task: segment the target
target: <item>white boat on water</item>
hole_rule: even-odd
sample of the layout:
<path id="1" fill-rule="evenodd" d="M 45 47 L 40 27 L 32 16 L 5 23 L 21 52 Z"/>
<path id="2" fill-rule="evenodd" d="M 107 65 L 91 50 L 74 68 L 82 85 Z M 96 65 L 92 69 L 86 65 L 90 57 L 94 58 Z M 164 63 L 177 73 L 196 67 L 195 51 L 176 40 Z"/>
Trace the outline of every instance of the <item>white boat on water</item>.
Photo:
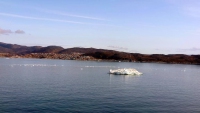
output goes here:
<path id="1" fill-rule="evenodd" d="M 116 69 L 114 70 L 110 69 L 109 74 L 120 75 L 139 75 L 143 74 L 135 69 L 131 68 L 128 69 Z"/>

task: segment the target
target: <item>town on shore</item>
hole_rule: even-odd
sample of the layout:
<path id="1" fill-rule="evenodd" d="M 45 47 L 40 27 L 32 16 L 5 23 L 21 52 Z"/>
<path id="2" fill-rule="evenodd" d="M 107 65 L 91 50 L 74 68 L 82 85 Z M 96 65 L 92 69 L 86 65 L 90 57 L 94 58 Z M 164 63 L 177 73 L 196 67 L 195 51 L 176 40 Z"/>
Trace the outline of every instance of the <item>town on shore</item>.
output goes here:
<path id="1" fill-rule="evenodd" d="M 101 49 L 89 48 L 79 48 L 79 47 L 64 49 L 63 47 L 57 46 L 49 46 L 45 47 L 37 46 L 25 46 L 14 44 L 9 44 L 0 42 L 0 57 L 17 58 L 29 58 L 48 59 L 52 59 L 73 60 L 77 60 L 102 61 L 106 61 L 127 62 L 147 62 L 162 63 L 183 64 L 200 64 L 200 55 L 194 55 L 174 54 L 165 55 L 163 54 L 149 54 L 131 53 L 123 52 L 112 50 Z"/>

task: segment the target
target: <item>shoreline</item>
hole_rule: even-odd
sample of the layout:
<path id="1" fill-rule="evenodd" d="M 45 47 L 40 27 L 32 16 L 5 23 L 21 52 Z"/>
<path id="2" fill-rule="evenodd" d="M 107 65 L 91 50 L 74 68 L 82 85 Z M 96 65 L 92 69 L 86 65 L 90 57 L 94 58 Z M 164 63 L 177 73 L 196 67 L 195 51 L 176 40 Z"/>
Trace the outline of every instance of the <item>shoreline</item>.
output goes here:
<path id="1" fill-rule="evenodd" d="M 179 62 L 165 62 L 159 61 L 161 62 L 157 61 L 158 62 L 154 61 L 136 61 L 124 60 L 120 59 L 122 60 L 110 59 L 98 59 L 91 56 L 76 56 L 79 58 L 74 58 L 74 55 L 73 58 L 71 54 L 53 54 L 54 55 L 58 56 L 56 57 L 54 56 L 47 56 L 53 53 L 30 53 L 33 55 L 37 55 L 35 56 L 31 56 L 30 54 L 26 55 L 28 54 L 22 55 L 16 55 L 4 54 L 7 56 L 4 56 L 0 55 L 0 58 L 15 59 L 15 58 L 26 59 L 41 59 L 58 60 L 67 60 L 84 61 L 88 61 L 105 62 L 122 62 L 139 63 L 149 63 L 166 64 L 175 64 L 196 65 L 200 65 L 200 63 L 195 63 Z M 64 55 L 67 57 L 58 57 L 59 56 L 63 56 Z M 48 55 L 45 57 L 42 55 L 44 55 Z M 80 53 L 79 55 L 81 55 Z M 69 57 L 70 56 L 72 57 Z"/>

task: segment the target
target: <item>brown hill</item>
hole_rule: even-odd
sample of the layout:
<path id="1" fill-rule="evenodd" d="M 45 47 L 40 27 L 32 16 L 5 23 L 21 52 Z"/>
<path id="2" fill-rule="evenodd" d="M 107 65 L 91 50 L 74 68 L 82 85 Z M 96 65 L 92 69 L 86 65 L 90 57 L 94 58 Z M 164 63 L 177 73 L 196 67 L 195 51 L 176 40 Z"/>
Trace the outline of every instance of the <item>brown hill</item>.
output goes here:
<path id="1" fill-rule="evenodd" d="M 90 56 L 92 58 L 104 60 L 112 60 L 125 61 L 144 62 L 153 62 L 172 63 L 191 64 L 200 64 L 200 55 L 194 55 L 174 54 L 167 55 L 159 54 L 153 54 L 149 55 L 136 53 L 130 53 L 122 52 L 111 50 L 100 49 L 90 48 L 81 48 L 75 47 L 77 48 L 72 48 L 64 49 L 63 47 L 57 46 L 49 46 L 45 47 L 35 46 L 27 47 L 29 46 L 23 46 L 15 44 L 8 44 L 0 42 L 0 53 L 7 53 L 19 55 L 25 56 L 29 56 L 29 58 L 32 56 L 31 53 L 36 53 L 39 55 L 41 55 L 41 53 L 45 53 L 50 54 L 53 56 L 50 58 L 64 58 L 63 54 L 67 55 L 68 54 L 73 60 L 76 56 L 77 60 L 78 58 L 82 58 L 84 59 L 87 57 L 85 56 Z M 44 58 L 49 55 L 44 56 L 40 57 L 37 56 L 36 58 Z"/>
<path id="2" fill-rule="evenodd" d="M 74 47 L 76 48 L 71 48 L 65 49 L 57 53 L 61 54 L 65 54 L 76 53 L 74 52 L 79 53 L 91 53 L 103 51 L 109 51 L 107 50 L 102 49 L 88 48 L 84 48 Z"/>
<path id="3" fill-rule="evenodd" d="M 57 53 L 63 50 L 64 50 L 64 48 L 59 46 L 46 46 L 48 47 L 43 47 L 35 50 L 31 52 L 36 53 Z"/>
<path id="4" fill-rule="evenodd" d="M 10 49 L 3 47 L 0 46 L 0 53 L 13 53 L 15 52 L 11 49 Z"/>
<path id="5" fill-rule="evenodd" d="M 29 53 L 30 53 L 36 50 L 41 48 L 41 46 L 30 46 L 32 47 L 25 46 L 14 44 L 9 44 L 0 42 L 0 53 L 5 53 L 5 51 L 8 53 L 16 54 Z"/>

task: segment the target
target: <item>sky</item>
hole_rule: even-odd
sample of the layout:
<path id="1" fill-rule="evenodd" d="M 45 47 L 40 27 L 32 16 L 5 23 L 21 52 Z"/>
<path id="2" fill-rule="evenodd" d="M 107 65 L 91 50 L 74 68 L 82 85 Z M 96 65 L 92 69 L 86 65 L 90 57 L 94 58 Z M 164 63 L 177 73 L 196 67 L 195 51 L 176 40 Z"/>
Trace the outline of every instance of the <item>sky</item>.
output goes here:
<path id="1" fill-rule="evenodd" d="M 78 47 L 89 47 L 122 51 L 134 53 L 151 54 L 200 54 L 200 0 L 0 0 L 0 42 L 32 46 L 47 46 L 54 45 L 61 46 L 65 48 Z"/>

